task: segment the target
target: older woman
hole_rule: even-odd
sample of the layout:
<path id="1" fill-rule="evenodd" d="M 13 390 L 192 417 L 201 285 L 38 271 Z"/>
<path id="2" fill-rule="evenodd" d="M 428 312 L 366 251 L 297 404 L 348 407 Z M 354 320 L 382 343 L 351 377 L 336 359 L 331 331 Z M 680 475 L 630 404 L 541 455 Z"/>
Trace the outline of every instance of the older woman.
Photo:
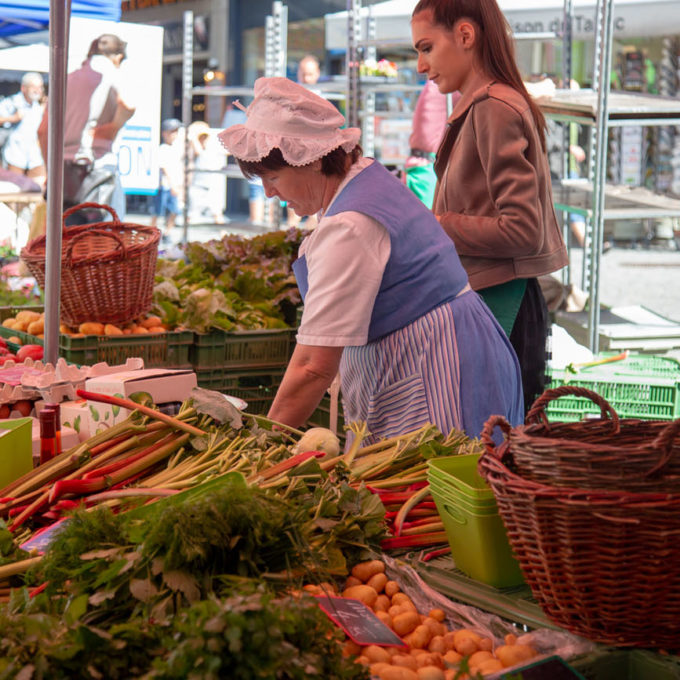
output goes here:
<path id="1" fill-rule="evenodd" d="M 303 241 L 294 269 L 305 305 L 294 351 L 268 417 L 298 427 L 309 418 L 339 370 L 346 422 L 365 421 L 370 432 L 367 441 L 393 436 L 433 422 L 445 433 L 454 427 L 476 437 L 490 414 L 503 414 L 515 425 L 523 418 L 521 382 L 517 360 L 503 331 L 479 296 L 472 291 L 454 246 L 430 211 L 378 162 L 361 156 L 358 128 L 341 129 L 345 119 L 332 104 L 285 78 L 260 78 L 255 83 L 255 98 L 248 108 L 246 123 L 225 129 L 218 137 L 236 159 L 245 175 L 261 177 L 267 196 L 286 200 L 300 216 L 318 213 L 319 224 Z"/>

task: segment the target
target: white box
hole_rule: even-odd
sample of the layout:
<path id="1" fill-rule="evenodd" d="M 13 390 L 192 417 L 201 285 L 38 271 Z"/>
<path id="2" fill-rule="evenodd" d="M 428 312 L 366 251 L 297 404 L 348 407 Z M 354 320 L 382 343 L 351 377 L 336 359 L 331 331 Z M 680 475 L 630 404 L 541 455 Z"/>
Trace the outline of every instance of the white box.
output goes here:
<path id="1" fill-rule="evenodd" d="M 185 401 L 190 395 L 193 388 L 197 387 L 196 374 L 190 369 L 170 369 L 156 368 L 122 372 L 87 379 L 85 383 L 85 391 L 126 398 L 137 392 L 147 392 L 156 404 Z M 88 401 L 87 406 L 89 411 L 90 425 L 96 431 L 122 421 L 130 414 L 129 410 L 98 402 Z"/>

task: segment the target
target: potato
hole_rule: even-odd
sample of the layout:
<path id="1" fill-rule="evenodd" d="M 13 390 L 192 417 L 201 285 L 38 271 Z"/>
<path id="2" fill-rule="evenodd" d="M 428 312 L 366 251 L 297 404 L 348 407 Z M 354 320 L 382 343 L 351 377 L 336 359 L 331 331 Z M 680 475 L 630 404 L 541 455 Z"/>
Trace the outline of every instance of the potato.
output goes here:
<path id="1" fill-rule="evenodd" d="M 503 669 L 503 666 L 499 659 L 491 658 L 481 663 L 477 666 L 477 670 L 483 675 L 494 673 Z"/>
<path id="2" fill-rule="evenodd" d="M 356 660 L 356 662 L 366 666 L 370 665 L 370 662 L 365 656 L 361 655 Z"/>
<path id="3" fill-rule="evenodd" d="M 420 680 L 445 680 L 444 671 L 437 666 L 430 665 L 421 667 L 417 671 L 417 675 Z"/>
<path id="4" fill-rule="evenodd" d="M 373 607 L 375 612 L 380 611 L 387 612 L 390 607 L 390 600 L 385 594 L 380 594 L 377 598 L 375 603 Z"/>
<path id="5" fill-rule="evenodd" d="M 443 661 L 447 667 L 458 666 L 464 657 L 454 650 L 450 649 L 442 657 Z"/>
<path id="6" fill-rule="evenodd" d="M 163 327 L 161 326 L 155 326 L 153 327 L 147 327 L 148 331 L 150 334 L 155 333 L 164 333 L 168 331 Z"/>
<path id="7" fill-rule="evenodd" d="M 27 321 L 23 321 L 15 320 L 13 327 L 12 325 L 12 330 L 18 330 L 16 331 L 26 332 L 29 324 L 30 323 L 32 322 Z"/>
<path id="8" fill-rule="evenodd" d="M 342 596 L 347 598 L 358 599 L 368 606 L 372 608 L 379 594 L 372 588 L 366 585 L 357 585 L 346 589 L 343 591 Z"/>
<path id="9" fill-rule="evenodd" d="M 349 588 L 350 587 L 363 584 L 361 580 L 353 576 L 349 576 L 346 581 L 345 584 L 345 589 Z"/>
<path id="10" fill-rule="evenodd" d="M 391 616 L 386 612 L 379 610 L 375 612 L 377 618 L 378 618 L 387 626 L 393 630 L 393 624 Z"/>
<path id="11" fill-rule="evenodd" d="M 17 322 L 29 324 L 40 319 L 42 314 L 34 311 L 25 310 L 21 310 L 16 314 L 15 318 Z"/>
<path id="12" fill-rule="evenodd" d="M 431 630 L 433 635 L 438 635 L 443 636 L 447 631 L 445 625 L 428 616 L 424 617 L 422 623 L 427 626 Z"/>
<path id="13" fill-rule="evenodd" d="M 104 328 L 104 334 L 108 336 L 123 335 L 123 331 L 117 326 L 113 324 L 106 324 Z"/>
<path id="14" fill-rule="evenodd" d="M 406 609 L 399 605 L 391 605 L 387 611 L 388 614 L 393 618 L 403 613 L 407 612 L 411 612 L 413 610 Z"/>
<path id="15" fill-rule="evenodd" d="M 428 645 L 428 650 L 434 653 L 438 653 L 443 655 L 447 652 L 446 646 L 443 635 L 434 635 L 431 639 Z"/>
<path id="16" fill-rule="evenodd" d="M 481 638 L 479 635 L 467 629 L 460 629 L 456 631 L 455 630 L 453 638 L 455 650 L 464 656 L 468 656 L 479 650 L 478 649 L 478 643 Z"/>
<path id="17" fill-rule="evenodd" d="M 380 560 L 371 560 L 365 562 L 359 563 L 352 568 L 351 575 L 359 579 L 364 583 L 365 583 L 373 576 L 378 573 L 384 573 L 385 569 L 385 564 Z"/>
<path id="18" fill-rule="evenodd" d="M 86 322 L 79 325 L 78 330 L 81 333 L 85 335 L 104 335 L 104 331 L 105 327 L 104 324 L 97 322 Z"/>
<path id="19" fill-rule="evenodd" d="M 354 656 L 358 656 L 362 655 L 363 647 L 359 645 L 353 641 L 348 639 L 344 642 L 342 654 L 346 657 Z"/>
<path id="20" fill-rule="evenodd" d="M 7 328 L 14 329 L 16 323 L 16 319 L 14 318 L 8 318 L 4 320 L 3 319 L 2 326 Z"/>
<path id="21" fill-rule="evenodd" d="M 415 671 L 418 667 L 417 661 L 414 656 L 407 654 L 397 654 L 392 657 L 391 661 L 392 665 L 405 667 Z"/>
<path id="22" fill-rule="evenodd" d="M 434 619 L 440 623 L 444 621 L 446 615 L 444 611 L 440 609 L 433 609 L 428 612 L 428 617 Z"/>
<path id="23" fill-rule="evenodd" d="M 517 636 L 513 634 L 509 633 L 511 634 L 506 634 L 504 638 L 505 645 L 512 645 L 517 643 Z"/>
<path id="24" fill-rule="evenodd" d="M 140 326 L 134 326 L 132 329 L 132 333 L 133 335 L 138 334 L 148 334 L 149 332 L 147 328 Z"/>
<path id="25" fill-rule="evenodd" d="M 388 580 L 386 575 L 383 573 L 377 573 L 372 576 L 366 581 L 366 585 L 367 585 L 373 588 L 379 593 L 383 592 L 385 586 Z"/>
<path id="26" fill-rule="evenodd" d="M 382 647 L 375 645 L 368 645 L 363 651 L 363 655 L 367 657 L 372 663 L 377 663 L 381 662 L 385 663 L 389 663 L 391 658 L 390 654 L 387 650 Z"/>
<path id="27" fill-rule="evenodd" d="M 400 588 L 397 582 L 389 579 L 385 585 L 384 590 L 385 594 L 389 597 L 392 598 L 396 593 L 400 592 Z"/>
<path id="28" fill-rule="evenodd" d="M 475 666 L 479 666 L 483 662 L 494 657 L 490 651 L 478 651 L 469 656 L 468 662 L 470 667 Z"/>
<path id="29" fill-rule="evenodd" d="M 138 325 L 148 328 L 158 327 L 161 326 L 162 322 L 161 318 L 157 316 L 148 316 L 147 318 L 141 321 Z"/>
<path id="30" fill-rule="evenodd" d="M 440 655 L 427 652 L 427 653 L 419 655 L 416 658 L 419 668 L 430 666 L 435 666 L 441 668 L 444 666 L 442 659 Z"/>
<path id="31" fill-rule="evenodd" d="M 133 333 L 133 329 L 129 327 L 127 327 L 123 329 L 123 334 L 125 335 L 129 335 Z"/>
<path id="32" fill-rule="evenodd" d="M 484 651 L 493 651 L 493 641 L 489 638 L 481 638 L 477 643 L 479 650 Z"/>
<path id="33" fill-rule="evenodd" d="M 417 610 L 411 599 L 407 594 L 399 592 L 392 596 L 392 604 L 397 605 L 401 605 L 408 604 L 413 610 Z"/>
<path id="34" fill-rule="evenodd" d="M 60 328 L 59 326 L 60 333 L 68 335 L 72 335 L 73 331 L 69 326 L 63 323 L 60 323 Z"/>
<path id="35" fill-rule="evenodd" d="M 422 624 L 417 626 L 409 636 L 407 642 L 410 646 L 420 648 L 426 648 L 428 645 L 432 637 L 432 633 L 428 627 Z"/>
<path id="36" fill-rule="evenodd" d="M 44 333 L 44 319 L 37 319 L 37 320 L 30 322 L 27 328 L 27 332 L 32 335 L 36 335 Z"/>
<path id="37" fill-rule="evenodd" d="M 415 671 L 405 667 L 395 666 L 390 665 L 378 671 L 377 675 L 382 680 L 418 680 L 418 676 Z M 373 672 L 373 667 L 371 667 L 371 671 Z"/>
<path id="38" fill-rule="evenodd" d="M 537 655 L 536 651 L 528 645 L 515 644 L 513 645 L 503 645 L 496 648 L 495 653 L 496 658 L 499 659 L 504 667 L 510 667 L 528 660 Z"/>
<path id="39" fill-rule="evenodd" d="M 393 629 L 397 635 L 402 636 L 409 634 L 419 626 L 420 622 L 419 615 L 414 611 L 410 611 L 408 612 L 402 612 L 392 617 Z"/>

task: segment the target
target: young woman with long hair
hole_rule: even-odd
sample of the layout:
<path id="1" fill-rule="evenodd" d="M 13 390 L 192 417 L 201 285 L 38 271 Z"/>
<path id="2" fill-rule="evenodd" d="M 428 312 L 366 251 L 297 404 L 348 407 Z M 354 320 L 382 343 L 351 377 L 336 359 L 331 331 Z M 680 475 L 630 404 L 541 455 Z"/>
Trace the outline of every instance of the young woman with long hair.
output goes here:
<path id="1" fill-rule="evenodd" d="M 413 11 L 411 22 L 413 44 L 418 54 L 418 71 L 436 83 L 442 93 L 462 93 L 450 117 L 434 164 L 438 180 L 432 209 L 444 230 L 454 242 L 472 286 L 485 300 L 510 339 L 521 366 L 526 408 L 544 388 L 549 315 L 536 277 L 561 269 L 568 261 L 566 247 L 554 212 L 548 162 L 545 146 L 545 120 L 539 108 L 526 91 L 515 60 L 510 28 L 495 0 L 420 0 Z"/>

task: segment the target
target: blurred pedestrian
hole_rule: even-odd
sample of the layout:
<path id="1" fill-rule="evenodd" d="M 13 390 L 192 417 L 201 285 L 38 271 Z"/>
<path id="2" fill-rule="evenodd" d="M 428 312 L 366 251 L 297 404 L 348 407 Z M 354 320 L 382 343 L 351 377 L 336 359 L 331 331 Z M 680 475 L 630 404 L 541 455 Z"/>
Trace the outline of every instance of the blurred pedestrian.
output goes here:
<path id="1" fill-rule="evenodd" d="M 42 75 L 36 72 L 26 72 L 22 78 L 20 91 L 0 102 L 0 123 L 7 134 L 2 150 L 2 159 L 7 169 L 30 178 L 43 188 L 47 175 L 38 139 L 37 132 L 43 115 L 44 101 L 44 83 Z"/>
<path id="2" fill-rule="evenodd" d="M 189 191 L 190 210 L 192 221 L 203 221 L 207 218 L 211 220 L 213 224 L 225 224 L 224 212 L 225 178 L 222 172 L 226 162 L 226 155 L 223 148 L 212 135 L 209 125 L 203 121 L 195 121 L 189 125 L 188 132 L 189 141 L 191 146 L 192 164 L 191 181 Z"/>
<path id="3" fill-rule="evenodd" d="M 64 207 L 90 201 L 111 206 L 122 220 L 125 216 L 125 194 L 120 181 L 117 157 L 113 150 L 114 141 L 126 122 L 134 115 L 135 109 L 119 69 L 126 56 L 127 43 L 117 35 L 106 33 L 91 41 L 87 55 L 80 68 L 70 73 L 67 78 L 66 105 L 64 124 Z M 48 101 L 38 132 L 43 158 L 47 161 L 48 121 Z M 92 221 L 90 216 L 83 216 L 81 220 Z M 111 219 L 104 211 L 102 219 Z"/>
<path id="4" fill-rule="evenodd" d="M 157 226 L 159 217 L 164 221 L 164 237 L 169 238 L 183 206 L 185 178 L 184 155 L 184 139 L 179 132 L 183 129 L 181 121 L 175 118 L 162 120 L 161 127 L 161 133 L 162 141 L 159 148 L 159 189 L 156 195 L 154 210 L 151 220 L 151 226 Z"/>

